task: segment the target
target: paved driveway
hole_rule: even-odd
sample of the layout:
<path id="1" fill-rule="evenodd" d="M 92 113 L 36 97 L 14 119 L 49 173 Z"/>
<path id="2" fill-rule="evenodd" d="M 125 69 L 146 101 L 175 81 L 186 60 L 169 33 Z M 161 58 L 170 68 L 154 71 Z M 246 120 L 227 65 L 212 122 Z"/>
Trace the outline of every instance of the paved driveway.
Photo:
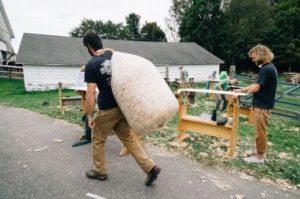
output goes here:
<path id="1" fill-rule="evenodd" d="M 289 198 L 300 199 L 300 190 L 287 190 L 281 187 L 260 182 L 254 179 L 249 180 L 237 173 L 231 173 L 213 168 L 202 166 L 198 163 L 176 154 L 165 152 L 153 147 L 145 146 L 146 150 L 162 169 L 159 178 L 152 187 L 144 186 L 145 175 L 130 155 L 123 157 L 118 157 L 118 153 L 122 146 L 115 136 L 110 136 L 106 146 L 109 175 L 108 181 L 104 182 L 87 179 L 84 172 L 91 167 L 91 144 L 74 148 L 70 146 L 83 133 L 80 127 L 62 121 L 51 119 L 29 111 L 0 106 L 0 198 L 5 199 L 80 199 L 98 198 L 115 199 L 178 199 L 219 198 L 253 198 L 275 198 L 282 199 Z M 63 140 L 63 143 L 54 143 L 55 139 Z"/>

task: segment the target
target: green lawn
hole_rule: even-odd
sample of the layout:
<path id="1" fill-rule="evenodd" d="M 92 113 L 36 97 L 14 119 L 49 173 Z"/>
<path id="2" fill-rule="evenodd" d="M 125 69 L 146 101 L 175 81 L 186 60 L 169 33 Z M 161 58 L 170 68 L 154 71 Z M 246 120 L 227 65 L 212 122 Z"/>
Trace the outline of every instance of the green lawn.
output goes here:
<path id="1" fill-rule="evenodd" d="M 272 115 L 269 126 L 267 164 L 259 165 L 250 165 L 243 162 L 242 157 L 255 151 L 254 142 L 253 126 L 249 125 L 246 118 L 240 117 L 239 134 L 237 148 L 238 154 L 232 158 L 225 158 L 228 142 L 224 140 L 208 136 L 203 136 L 189 131 L 190 137 L 186 139 L 187 146 L 183 147 L 176 146 L 177 126 L 177 115 L 172 119 L 164 129 L 145 136 L 141 139 L 152 145 L 158 146 L 166 150 L 179 152 L 206 165 L 244 171 L 259 178 L 267 177 L 273 179 L 283 179 L 295 184 L 300 184 L 300 121 L 276 116 Z M 62 119 L 75 124 L 81 124 L 81 113 L 78 107 L 73 107 L 65 111 L 65 115 L 61 116 L 58 106 L 59 106 L 58 91 L 34 92 L 25 92 L 23 86 L 23 80 L 14 80 L 0 79 L 0 104 L 3 105 L 28 109 L 55 118 Z M 215 101 L 207 99 L 204 95 L 197 95 L 196 103 L 192 105 L 189 111 L 190 115 L 198 115 L 204 112 L 209 114 L 215 105 Z M 63 90 L 64 96 L 77 96 L 77 94 L 70 90 Z M 197 88 L 204 88 L 205 84 L 199 84 Z"/>
<path id="2" fill-rule="evenodd" d="M 81 113 L 79 109 L 81 107 L 72 107 L 69 111 L 65 111 L 65 115 L 63 117 L 60 113 L 59 108 L 59 98 L 57 90 L 41 92 L 25 92 L 23 84 L 23 80 L 16 80 L 0 79 L 0 104 L 20 108 L 28 109 L 55 118 L 59 119 L 63 119 L 69 122 L 80 124 L 81 122 Z M 63 90 L 63 96 L 80 96 L 71 90 Z M 47 104 L 49 105 L 42 105 Z"/>

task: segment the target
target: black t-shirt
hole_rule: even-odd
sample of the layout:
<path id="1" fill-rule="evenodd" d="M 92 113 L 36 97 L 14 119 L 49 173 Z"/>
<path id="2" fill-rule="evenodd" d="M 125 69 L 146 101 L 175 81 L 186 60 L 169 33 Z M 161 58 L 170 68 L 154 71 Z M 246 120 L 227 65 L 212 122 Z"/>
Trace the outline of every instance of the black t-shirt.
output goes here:
<path id="1" fill-rule="evenodd" d="M 105 110 L 106 109 L 110 109 L 118 106 L 113 95 L 111 87 L 111 62 L 112 52 L 108 51 L 99 56 L 95 56 L 86 64 L 85 71 L 85 82 L 90 83 L 96 83 L 100 93 L 98 96 L 98 105 L 99 109 Z"/>
<path id="2" fill-rule="evenodd" d="M 275 67 L 272 63 L 268 63 L 264 65 L 263 65 L 259 72 L 257 83 L 261 85 L 261 87 L 259 91 L 253 94 L 253 106 L 258 108 L 267 109 L 273 109 L 274 107 L 276 90 L 277 86 L 277 71 Z"/>

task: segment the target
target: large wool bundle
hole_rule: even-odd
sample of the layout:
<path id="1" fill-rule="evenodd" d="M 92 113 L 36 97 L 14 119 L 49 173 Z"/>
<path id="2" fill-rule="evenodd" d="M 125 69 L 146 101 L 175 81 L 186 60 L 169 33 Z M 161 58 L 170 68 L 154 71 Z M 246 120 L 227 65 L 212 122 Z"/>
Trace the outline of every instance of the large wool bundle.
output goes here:
<path id="1" fill-rule="evenodd" d="M 119 106 L 131 127 L 139 134 L 146 134 L 164 126 L 167 121 L 177 112 L 178 106 L 178 102 L 170 89 L 155 67 L 154 64 L 144 58 L 130 54 L 117 52 L 113 52 L 111 63 L 112 67 L 112 76 L 111 85 L 114 96 Z"/>

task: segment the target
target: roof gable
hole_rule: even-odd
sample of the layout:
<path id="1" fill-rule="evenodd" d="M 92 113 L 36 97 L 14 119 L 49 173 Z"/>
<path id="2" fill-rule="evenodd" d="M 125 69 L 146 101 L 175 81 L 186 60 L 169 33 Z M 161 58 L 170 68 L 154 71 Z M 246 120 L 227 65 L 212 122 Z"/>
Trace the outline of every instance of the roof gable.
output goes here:
<path id="1" fill-rule="evenodd" d="M 17 58 L 17 62 L 29 65 L 81 65 L 86 63 L 90 58 L 90 56 L 82 43 L 82 38 L 75 38 L 69 37 L 34 34 L 24 33 L 20 46 Z M 172 65 L 177 65 L 181 64 L 186 65 L 199 65 L 218 64 L 223 63 L 223 61 L 207 51 L 203 48 L 195 43 L 190 42 L 188 43 L 177 43 L 155 42 L 132 41 L 116 40 L 103 40 L 103 46 L 106 48 L 111 48 L 116 51 L 130 53 L 144 57 L 152 62 L 156 65 L 163 65 L 167 64 Z"/>

